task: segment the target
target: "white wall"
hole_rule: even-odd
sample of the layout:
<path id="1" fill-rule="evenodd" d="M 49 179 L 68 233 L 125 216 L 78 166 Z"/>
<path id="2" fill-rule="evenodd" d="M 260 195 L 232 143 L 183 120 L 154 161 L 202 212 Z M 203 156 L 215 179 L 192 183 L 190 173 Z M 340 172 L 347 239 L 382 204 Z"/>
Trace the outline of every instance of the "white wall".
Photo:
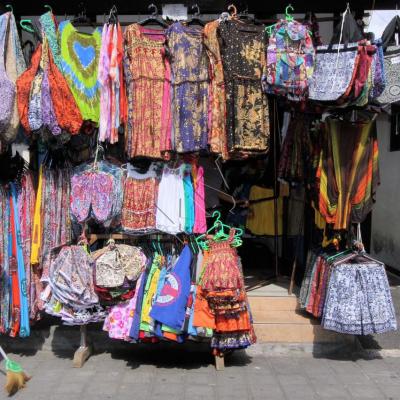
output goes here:
<path id="1" fill-rule="evenodd" d="M 386 115 L 382 115 L 377 119 L 377 124 L 379 151 L 379 160 L 381 183 L 377 191 L 376 202 L 373 209 L 372 216 L 371 254 L 389 266 L 393 267 L 400 270 L 400 151 L 390 152 L 390 118 Z"/>

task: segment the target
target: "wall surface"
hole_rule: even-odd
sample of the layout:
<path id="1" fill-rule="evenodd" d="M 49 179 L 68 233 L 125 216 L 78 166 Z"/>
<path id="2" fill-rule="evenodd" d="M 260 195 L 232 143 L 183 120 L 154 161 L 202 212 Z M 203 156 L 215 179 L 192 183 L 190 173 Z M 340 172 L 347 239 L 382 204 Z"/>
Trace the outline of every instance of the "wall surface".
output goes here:
<path id="1" fill-rule="evenodd" d="M 381 184 L 378 188 L 376 197 L 377 201 L 372 212 L 372 223 L 371 254 L 389 266 L 400 270 L 400 151 L 390 152 L 390 118 L 386 115 L 382 115 L 377 122 L 379 150 L 379 159 Z"/>

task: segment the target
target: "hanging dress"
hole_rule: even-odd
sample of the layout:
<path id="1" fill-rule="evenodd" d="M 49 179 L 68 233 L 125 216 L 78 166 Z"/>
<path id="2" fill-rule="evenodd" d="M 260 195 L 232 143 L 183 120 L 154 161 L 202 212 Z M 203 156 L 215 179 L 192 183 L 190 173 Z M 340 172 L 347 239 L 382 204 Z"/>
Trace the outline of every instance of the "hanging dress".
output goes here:
<path id="1" fill-rule="evenodd" d="M 220 23 L 219 28 L 221 43 L 221 53 L 224 72 L 226 96 L 226 117 L 228 144 L 228 151 L 233 152 L 267 152 L 269 144 L 269 115 L 267 98 L 262 89 L 261 80 L 265 70 L 266 62 L 265 56 L 266 50 L 264 35 L 264 28 L 252 25 L 244 24 L 238 21 L 231 20 Z"/>
<path id="2" fill-rule="evenodd" d="M 172 136 L 173 148 L 178 152 L 189 152 L 207 149 L 208 133 L 208 97 L 209 85 L 208 60 L 203 39 L 203 33 L 201 29 L 184 26 L 181 22 L 176 22 L 170 26 L 166 32 L 167 42 L 167 51 L 171 61 L 171 73 L 172 97 L 171 102 L 172 124 Z"/>
<path id="3" fill-rule="evenodd" d="M 210 68 L 209 103 L 209 131 L 208 140 L 211 152 L 221 155 L 223 159 L 227 159 L 228 155 L 226 131 L 226 101 L 224 77 L 224 73 L 220 50 L 220 45 L 218 35 L 219 20 L 215 20 L 206 24 L 204 28 L 204 44 L 206 48 L 209 59 Z"/>
<path id="4" fill-rule="evenodd" d="M 88 120 L 98 124 L 99 120 L 100 106 L 100 85 L 98 79 L 98 69 L 101 44 L 101 30 L 97 28 L 90 34 L 79 32 L 68 20 L 60 23 L 59 28 L 62 71 L 67 81 L 84 120 Z"/>
<path id="5" fill-rule="evenodd" d="M 126 153 L 131 157 L 141 156 L 155 158 L 162 158 L 162 153 L 170 148 L 169 138 L 170 120 L 170 66 L 164 54 L 165 31 L 148 29 L 136 24 L 132 24 L 125 29 L 125 63 L 126 83 L 128 95 L 128 122 L 126 136 Z"/>

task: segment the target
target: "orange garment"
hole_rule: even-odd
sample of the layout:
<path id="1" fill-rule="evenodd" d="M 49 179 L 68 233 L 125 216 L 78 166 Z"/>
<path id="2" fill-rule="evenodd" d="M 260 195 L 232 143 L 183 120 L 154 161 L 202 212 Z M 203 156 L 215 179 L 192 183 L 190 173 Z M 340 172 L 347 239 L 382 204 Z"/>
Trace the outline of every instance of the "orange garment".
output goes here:
<path id="1" fill-rule="evenodd" d="M 247 331 L 251 330 L 251 324 L 248 311 L 247 310 L 239 313 L 238 318 L 226 318 L 225 316 L 217 315 L 215 321 L 216 319 L 216 331 L 221 332 Z"/>
<path id="2" fill-rule="evenodd" d="M 209 137 L 208 139 L 211 151 L 218 154 L 221 154 L 223 159 L 229 158 L 227 146 L 226 123 L 226 102 L 224 78 L 222 61 L 217 33 L 220 21 L 216 20 L 206 24 L 204 28 L 204 42 L 210 62 L 210 74 L 209 97 Z"/>
<path id="3" fill-rule="evenodd" d="M 210 308 L 207 300 L 205 296 L 205 292 L 202 290 L 200 285 L 197 286 L 195 305 L 194 304 L 193 326 L 198 327 L 206 328 L 215 329 L 216 326 L 215 321 L 215 317 Z"/>

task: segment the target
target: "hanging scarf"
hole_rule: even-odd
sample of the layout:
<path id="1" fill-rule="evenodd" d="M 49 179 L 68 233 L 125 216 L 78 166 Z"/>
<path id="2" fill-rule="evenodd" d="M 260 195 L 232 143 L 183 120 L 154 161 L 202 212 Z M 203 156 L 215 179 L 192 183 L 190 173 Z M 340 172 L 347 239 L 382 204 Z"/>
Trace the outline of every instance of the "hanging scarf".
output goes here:
<path id="1" fill-rule="evenodd" d="M 21 239 L 21 233 L 17 200 L 17 191 L 14 183 L 10 183 L 11 190 L 12 210 L 11 218 L 13 222 L 12 223 L 15 228 L 15 237 L 13 234 L 13 251 L 12 253 L 14 258 L 14 246 L 15 244 L 15 249 L 17 268 L 20 314 L 20 320 L 19 337 L 26 337 L 30 335 L 29 316 L 29 310 L 27 293 L 25 269 L 24 264 L 24 260 Z"/>

